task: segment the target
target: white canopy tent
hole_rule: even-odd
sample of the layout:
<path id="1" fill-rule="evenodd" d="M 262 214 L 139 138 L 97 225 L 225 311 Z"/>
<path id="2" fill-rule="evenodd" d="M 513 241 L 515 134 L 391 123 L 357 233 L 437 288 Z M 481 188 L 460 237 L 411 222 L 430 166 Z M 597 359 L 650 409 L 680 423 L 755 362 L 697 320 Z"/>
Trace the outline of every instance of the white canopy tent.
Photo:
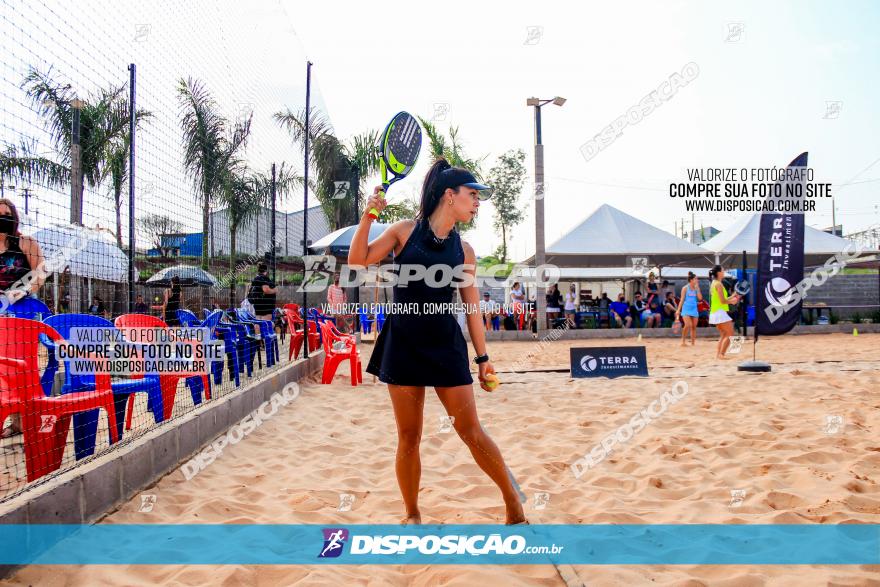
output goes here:
<path id="1" fill-rule="evenodd" d="M 604 203 L 582 222 L 546 248 L 546 263 L 564 267 L 632 267 L 632 257 L 646 258 L 648 267 L 659 266 L 681 265 L 685 263 L 700 264 L 707 262 L 712 255 L 709 251 L 666 232 Z M 534 267 L 534 256 L 523 263 Z"/>
<path id="2" fill-rule="evenodd" d="M 545 262 L 558 268 L 559 281 L 584 282 L 598 282 L 600 290 L 604 291 L 604 285 L 623 289 L 629 297 L 638 286 L 633 282 L 642 281 L 651 270 L 658 279 L 685 279 L 689 270 L 706 277 L 713 253 L 675 236 L 604 203 L 580 223 L 546 248 Z M 535 260 L 532 256 L 519 267 L 512 272 L 505 285 L 508 290 L 514 282 L 534 283 Z M 618 282 L 613 286 L 606 282 Z M 640 269 L 634 270 L 638 262 Z"/>
<path id="3" fill-rule="evenodd" d="M 562 281 L 604 281 L 617 280 L 621 281 L 643 279 L 644 275 L 634 274 L 631 267 L 614 267 L 612 268 L 559 268 L 558 278 Z M 708 275 L 709 267 L 666 267 L 661 269 L 657 275 L 657 279 L 676 279 L 681 280 L 687 278 L 688 272 L 692 272 L 704 279 Z M 507 280 L 506 285 L 510 286 L 514 282 L 531 283 L 535 282 L 535 267 L 524 267 L 515 270 Z"/>
<path id="4" fill-rule="evenodd" d="M 701 245 L 714 253 L 716 262 L 725 265 L 735 266 L 740 264 L 743 250 L 746 252 L 750 267 L 755 267 L 758 250 L 758 239 L 760 224 L 760 214 L 748 214 L 739 218 L 728 228 L 707 241 Z M 805 266 L 813 266 L 823 264 L 829 257 L 841 252 L 849 245 L 855 245 L 851 241 L 825 232 L 809 226 L 805 226 L 804 237 Z"/>

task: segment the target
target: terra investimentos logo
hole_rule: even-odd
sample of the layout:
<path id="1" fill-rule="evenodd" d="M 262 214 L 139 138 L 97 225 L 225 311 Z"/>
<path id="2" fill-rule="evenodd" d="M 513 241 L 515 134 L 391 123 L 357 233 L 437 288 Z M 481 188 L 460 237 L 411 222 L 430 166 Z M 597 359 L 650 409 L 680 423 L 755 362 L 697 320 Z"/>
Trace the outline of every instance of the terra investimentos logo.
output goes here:
<path id="1" fill-rule="evenodd" d="M 648 376 L 648 371 L 645 347 L 571 347 L 570 353 L 571 377 L 608 377 L 631 376 Z"/>
<path id="2" fill-rule="evenodd" d="M 580 366 L 584 371 L 591 372 L 595 370 L 598 364 L 596 358 L 590 355 L 586 355 L 580 359 Z"/>

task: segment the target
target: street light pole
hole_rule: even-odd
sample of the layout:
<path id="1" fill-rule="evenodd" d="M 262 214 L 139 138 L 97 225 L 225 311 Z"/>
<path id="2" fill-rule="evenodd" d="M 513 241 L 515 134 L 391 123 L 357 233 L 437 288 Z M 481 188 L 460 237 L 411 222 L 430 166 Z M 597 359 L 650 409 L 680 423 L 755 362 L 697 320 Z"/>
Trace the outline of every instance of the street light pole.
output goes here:
<path id="1" fill-rule="evenodd" d="M 544 199 L 546 192 L 544 184 L 544 147 L 542 141 L 541 116 L 541 107 L 551 102 L 558 106 L 562 106 L 567 101 L 559 96 L 553 99 L 543 100 L 535 98 L 528 98 L 527 105 L 534 107 L 535 142 L 535 187 L 534 191 L 535 205 L 535 241 L 536 245 L 535 254 L 535 303 L 537 326 L 537 335 L 540 337 L 545 329 L 546 313 L 546 304 L 543 269 L 539 270 L 545 263 L 545 234 Z"/>

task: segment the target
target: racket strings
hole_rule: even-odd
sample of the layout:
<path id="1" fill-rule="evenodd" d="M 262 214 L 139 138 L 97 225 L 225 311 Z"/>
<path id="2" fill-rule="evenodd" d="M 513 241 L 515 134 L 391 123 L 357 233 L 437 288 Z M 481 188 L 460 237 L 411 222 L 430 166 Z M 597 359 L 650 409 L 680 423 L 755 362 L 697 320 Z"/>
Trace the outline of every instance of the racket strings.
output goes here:
<path id="1" fill-rule="evenodd" d="M 421 128 L 417 121 L 411 116 L 407 114 L 402 117 L 403 121 L 399 121 L 392 128 L 388 138 L 388 149 L 399 162 L 409 167 L 413 166 L 420 150 L 421 142 Z"/>

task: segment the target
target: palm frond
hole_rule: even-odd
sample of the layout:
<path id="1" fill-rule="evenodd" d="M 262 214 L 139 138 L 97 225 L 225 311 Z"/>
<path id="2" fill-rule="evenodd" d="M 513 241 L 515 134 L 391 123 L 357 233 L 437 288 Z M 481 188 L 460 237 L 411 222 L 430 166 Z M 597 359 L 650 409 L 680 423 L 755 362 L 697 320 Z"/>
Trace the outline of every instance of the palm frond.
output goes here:
<path id="1" fill-rule="evenodd" d="M 46 122 L 54 148 L 62 158 L 62 163 L 68 163 L 70 155 L 72 117 L 71 102 L 76 96 L 70 84 L 62 84 L 55 82 L 52 78 L 51 66 L 46 72 L 42 72 L 32 67 L 21 83 L 21 87 L 31 101 L 35 109 Z"/>
<path id="2" fill-rule="evenodd" d="M 305 126 L 306 111 L 304 107 L 295 112 L 289 108 L 275 113 L 273 117 L 279 126 L 290 133 L 293 143 L 299 145 L 303 153 L 305 152 L 305 143 L 306 131 Z M 325 113 L 317 109 L 310 108 L 308 140 L 313 142 L 323 135 L 333 133 L 332 127 Z"/>
<path id="3" fill-rule="evenodd" d="M 0 175 L 4 180 L 13 179 L 31 184 L 39 184 L 49 188 L 62 189 L 70 184 L 70 170 L 67 166 L 41 155 L 36 154 L 34 143 L 24 140 L 17 146 L 8 143 L 0 153 Z"/>
<path id="4" fill-rule="evenodd" d="M 177 92 L 180 108 L 180 121 L 183 134 L 184 158 L 183 162 L 185 170 L 193 182 L 197 197 L 204 204 L 212 200 L 215 195 L 220 179 L 218 175 L 219 169 L 220 150 L 219 146 L 225 134 L 225 122 L 218 112 L 216 102 L 201 81 L 190 79 L 179 79 Z"/>
<path id="5" fill-rule="evenodd" d="M 447 148 L 445 138 L 440 130 L 431 122 L 419 116 L 418 119 L 422 125 L 429 140 L 429 145 L 432 162 L 447 155 Z"/>

